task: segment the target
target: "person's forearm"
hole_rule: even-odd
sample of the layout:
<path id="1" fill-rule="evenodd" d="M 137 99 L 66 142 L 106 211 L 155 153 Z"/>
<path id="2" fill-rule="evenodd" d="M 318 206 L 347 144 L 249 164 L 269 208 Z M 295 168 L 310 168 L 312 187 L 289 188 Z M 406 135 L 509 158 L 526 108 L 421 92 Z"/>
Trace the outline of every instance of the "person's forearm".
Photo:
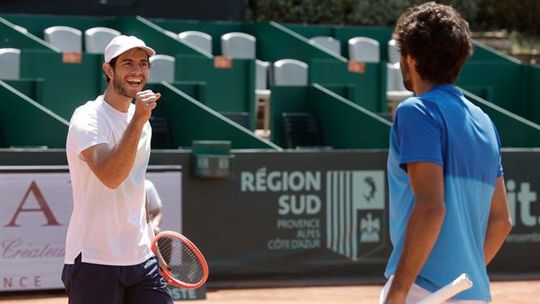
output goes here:
<path id="1" fill-rule="evenodd" d="M 490 212 L 484 245 L 484 259 L 486 266 L 492 260 L 503 244 L 512 227 L 512 223 L 509 214 L 504 179 L 502 176 L 497 178 L 493 195 L 491 202 Z"/>
<path id="2" fill-rule="evenodd" d="M 510 221 L 506 218 L 502 218 L 498 219 L 489 219 L 484 246 L 484 256 L 485 264 L 488 265 L 495 256 L 502 246 L 509 233 L 511 229 L 511 225 Z"/>
<path id="3" fill-rule="evenodd" d="M 109 153 L 103 154 L 97 163 L 97 175 L 104 184 L 110 188 L 115 189 L 125 180 L 131 171 L 134 163 L 140 137 L 144 123 L 139 122 L 132 120 L 123 135 L 119 143 L 112 148 Z"/>
<path id="4" fill-rule="evenodd" d="M 442 203 L 438 204 L 434 202 L 418 202 L 409 219 L 402 252 L 394 277 L 393 282 L 388 294 L 386 303 L 394 303 L 394 300 L 399 299 L 396 303 L 404 300 L 421 269 L 425 263 L 438 237 L 445 213 L 444 205 Z"/>
<path id="5" fill-rule="evenodd" d="M 160 212 L 159 212 L 153 217 L 153 221 L 154 225 L 159 226 L 161 225 L 163 218 L 163 214 Z"/>
<path id="6" fill-rule="evenodd" d="M 161 229 L 161 225 L 163 218 L 162 214 L 160 211 L 159 213 L 155 215 L 156 216 L 152 218 L 152 224 L 155 230 L 160 231 Z"/>

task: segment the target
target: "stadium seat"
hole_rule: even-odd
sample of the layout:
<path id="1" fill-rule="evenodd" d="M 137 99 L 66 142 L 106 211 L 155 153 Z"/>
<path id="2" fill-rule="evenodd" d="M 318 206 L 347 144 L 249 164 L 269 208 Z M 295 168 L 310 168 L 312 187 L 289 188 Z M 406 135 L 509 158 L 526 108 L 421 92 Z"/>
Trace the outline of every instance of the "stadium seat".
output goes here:
<path id="1" fill-rule="evenodd" d="M 282 86 L 308 86 L 308 65 L 301 61 L 293 59 L 283 59 L 278 61 L 274 62 L 273 67 L 273 80 L 275 85 Z"/>
<path id="2" fill-rule="evenodd" d="M 105 27 L 95 27 L 88 29 L 84 32 L 85 40 L 85 52 L 92 54 L 103 54 L 106 47 L 114 37 L 121 35 L 119 31 L 109 28 Z"/>
<path id="3" fill-rule="evenodd" d="M 403 79 L 399 63 L 387 63 L 387 92 L 386 92 L 388 103 L 388 109 L 392 116 L 395 109 L 399 103 L 401 101 L 409 97 L 413 96 L 413 92 L 407 90 L 403 83 Z"/>
<path id="4" fill-rule="evenodd" d="M 0 79 L 5 80 L 15 80 L 20 78 L 20 50 L 13 48 L 0 48 Z"/>
<path id="5" fill-rule="evenodd" d="M 379 42 L 374 39 L 366 37 L 355 37 L 348 40 L 349 57 L 350 60 L 358 61 L 366 63 L 376 63 L 380 62 L 380 51 Z"/>
<path id="6" fill-rule="evenodd" d="M 231 120 L 245 128 L 251 130 L 249 113 L 245 112 L 221 112 L 219 113 Z"/>
<path id="7" fill-rule="evenodd" d="M 178 34 L 178 39 L 194 48 L 198 49 L 202 51 L 211 55 L 213 54 L 212 49 L 212 36 L 206 33 L 198 31 L 185 31 Z"/>
<path id="8" fill-rule="evenodd" d="M 392 64 L 401 62 L 400 61 L 400 54 L 395 40 L 392 39 L 388 41 L 388 62 Z"/>
<path id="9" fill-rule="evenodd" d="M 338 55 L 341 55 L 341 45 L 340 41 L 332 37 L 328 36 L 317 36 L 310 39 L 309 40 L 311 43 L 323 48 L 329 51 Z"/>
<path id="10" fill-rule="evenodd" d="M 63 52 L 69 52 L 82 53 L 82 32 L 79 30 L 71 27 L 65 26 L 54 26 L 48 28 L 44 30 L 44 40 L 59 49 Z"/>
<path id="11" fill-rule="evenodd" d="M 150 67 L 149 76 L 148 83 L 158 83 L 162 81 L 168 82 L 170 83 L 174 81 L 175 77 L 175 58 L 171 56 L 167 55 L 158 55 L 160 54 L 150 57 L 151 69 Z"/>
<path id="12" fill-rule="evenodd" d="M 237 32 L 231 32 L 221 36 L 221 45 L 222 55 L 229 58 L 238 59 L 256 59 L 256 38 L 253 36 L 245 33 Z"/>
<path id="13" fill-rule="evenodd" d="M 286 148 L 291 149 L 296 149 L 304 147 L 323 147 L 324 143 L 318 120 L 315 114 L 303 112 L 284 112 L 282 115 L 283 124 L 286 142 Z"/>

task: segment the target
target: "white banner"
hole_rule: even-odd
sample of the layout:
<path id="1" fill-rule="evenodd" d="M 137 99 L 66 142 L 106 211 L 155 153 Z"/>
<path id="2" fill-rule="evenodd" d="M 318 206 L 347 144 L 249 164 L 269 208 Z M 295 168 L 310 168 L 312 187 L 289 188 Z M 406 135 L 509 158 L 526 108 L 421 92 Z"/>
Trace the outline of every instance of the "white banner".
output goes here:
<path id="1" fill-rule="evenodd" d="M 72 210 L 72 193 L 67 168 L 61 172 L 50 172 L 46 173 L 26 171 L 10 172 L 0 172 L 0 291 L 51 289 L 64 288 L 60 278 L 63 265 L 65 240 L 67 228 Z M 162 200 L 164 217 L 161 229 L 181 231 L 181 171 L 172 171 L 148 172 L 146 177 L 154 183 Z"/>

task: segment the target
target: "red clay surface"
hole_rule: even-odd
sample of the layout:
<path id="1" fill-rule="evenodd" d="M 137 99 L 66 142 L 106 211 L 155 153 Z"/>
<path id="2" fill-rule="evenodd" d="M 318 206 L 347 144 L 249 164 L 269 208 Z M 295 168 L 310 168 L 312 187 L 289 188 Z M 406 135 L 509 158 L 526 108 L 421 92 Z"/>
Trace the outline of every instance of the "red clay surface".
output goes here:
<path id="1" fill-rule="evenodd" d="M 207 290 L 207 300 L 185 301 L 178 301 L 174 303 L 238 303 L 265 304 L 269 303 L 282 304 L 294 303 L 299 304 L 326 304 L 330 303 L 341 304 L 368 304 L 378 303 L 378 295 L 382 286 L 378 285 L 364 286 L 304 287 L 274 288 L 230 289 L 215 289 Z M 527 304 L 532 303 L 540 303 L 540 279 L 530 281 L 506 281 L 492 282 L 493 303 Z M 39 293 L 33 292 L 29 294 L 21 293 L 0 294 L 0 304 L 67 304 L 67 298 L 59 292 Z"/>

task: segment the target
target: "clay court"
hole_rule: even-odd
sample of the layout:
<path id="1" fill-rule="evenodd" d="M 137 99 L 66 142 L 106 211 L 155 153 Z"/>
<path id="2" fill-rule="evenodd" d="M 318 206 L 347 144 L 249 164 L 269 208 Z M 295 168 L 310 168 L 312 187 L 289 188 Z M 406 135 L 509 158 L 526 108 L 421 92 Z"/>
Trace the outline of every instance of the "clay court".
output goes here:
<path id="1" fill-rule="evenodd" d="M 362 286 L 303 287 L 279 288 L 222 289 L 208 289 L 206 300 L 186 301 L 178 301 L 174 303 L 248 303 L 253 304 L 266 303 L 285 304 L 292 303 L 303 304 L 324 303 L 349 304 L 368 304 L 377 303 L 381 285 L 366 285 Z M 538 299 L 540 287 L 540 280 L 530 280 L 526 281 L 500 281 L 492 282 L 493 303 L 527 304 L 532 303 L 538 303 Z M 0 304 L 67 304 L 67 298 L 59 291 L 52 292 L 0 294 Z"/>

